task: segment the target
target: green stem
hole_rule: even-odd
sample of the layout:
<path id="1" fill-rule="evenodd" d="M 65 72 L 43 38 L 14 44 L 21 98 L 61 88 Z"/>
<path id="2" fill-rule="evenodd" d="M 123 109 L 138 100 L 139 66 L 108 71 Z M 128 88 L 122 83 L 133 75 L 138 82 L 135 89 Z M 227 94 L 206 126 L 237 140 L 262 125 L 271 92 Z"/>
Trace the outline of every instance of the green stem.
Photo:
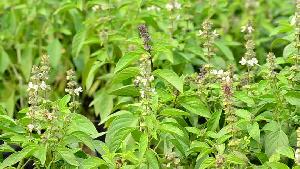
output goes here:
<path id="1" fill-rule="evenodd" d="M 23 168 L 27 165 L 30 160 L 29 158 L 22 166 L 21 168 Z"/>
<path id="2" fill-rule="evenodd" d="M 19 162 L 19 163 L 17 167 L 17 169 L 21 169 L 22 166 L 24 162 L 23 159 Z"/>

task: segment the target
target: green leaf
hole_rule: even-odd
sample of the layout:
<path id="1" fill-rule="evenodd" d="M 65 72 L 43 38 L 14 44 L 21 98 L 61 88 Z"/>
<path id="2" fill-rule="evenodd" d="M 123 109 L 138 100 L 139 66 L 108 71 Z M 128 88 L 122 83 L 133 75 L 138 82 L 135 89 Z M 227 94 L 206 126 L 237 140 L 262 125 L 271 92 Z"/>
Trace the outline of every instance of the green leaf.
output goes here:
<path id="1" fill-rule="evenodd" d="M 99 158 L 95 157 L 89 157 L 91 158 L 84 159 L 81 163 L 79 167 L 79 169 L 92 169 L 97 168 L 101 166 L 106 164 L 107 163 L 103 160 Z"/>
<path id="2" fill-rule="evenodd" d="M 260 143 L 260 131 L 259 126 L 257 122 L 255 122 L 249 127 L 251 128 L 248 128 L 249 135 L 255 140 Z"/>
<path id="3" fill-rule="evenodd" d="M 241 92 L 237 92 L 234 94 L 235 98 L 243 102 L 247 103 L 248 106 L 251 107 L 254 105 L 255 105 L 255 103 L 253 99 L 245 92 L 243 91 L 239 91 Z"/>
<path id="4" fill-rule="evenodd" d="M 85 84 L 86 85 L 86 89 L 89 90 L 92 85 L 94 81 L 95 75 L 97 71 L 104 63 L 102 62 L 103 63 L 99 62 L 94 62 L 94 63 L 90 69 L 87 76 Z"/>
<path id="5" fill-rule="evenodd" d="M 84 144 L 90 148 L 92 150 L 96 149 L 95 148 L 95 146 L 94 146 L 92 137 L 83 132 L 79 131 L 77 131 L 70 134 L 70 135 L 75 137 L 79 140 Z"/>
<path id="6" fill-rule="evenodd" d="M 102 124 L 111 119 L 125 114 L 131 114 L 131 112 L 125 110 L 121 110 L 119 111 L 114 113 L 110 115 L 105 118 L 101 119 L 100 125 L 101 124 Z"/>
<path id="7" fill-rule="evenodd" d="M 207 130 L 214 131 L 219 127 L 219 124 L 221 115 L 221 111 L 216 111 L 218 112 L 213 113 L 210 119 L 208 120 L 207 125 Z"/>
<path id="8" fill-rule="evenodd" d="M 156 157 L 155 151 L 154 153 L 152 150 L 148 150 L 147 152 L 146 150 L 146 160 L 148 164 L 149 168 L 150 169 L 160 169 L 158 161 Z"/>
<path id="9" fill-rule="evenodd" d="M 230 153 L 232 154 L 230 154 L 226 156 L 226 161 L 232 164 L 244 164 L 245 162 L 245 161 L 234 154 Z"/>
<path id="10" fill-rule="evenodd" d="M 40 146 L 39 144 L 37 148 L 33 153 L 34 157 L 36 157 L 41 163 L 43 165 L 45 164 L 47 152 L 47 144 L 40 144 Z"/>
<path id="11" fill-rule="evenodd" d="M 236 115 L 242 118 L 250 121 L 251 119 L 251 113 L 247 110 L 241 109 L 237 109 L 235 112 Z"/>
<path id="12" fill-rule="evenodd" d="M 143 133 L 140 138 L 139 145 L 139 150 L 141 159 L 144 155 L 148 147 L 148 136 L 144 133 Z"/>
<path id="13" fill-rule="evenodd" d="M 270 162 L 266 164 L 273 169 L 289 169 L 289 167 L 282 163 L 278 162 Z"/>
<path id="14" fill-rule="evenodd" d="M 70 102 L 71 96 L 69 95 L 65 95 L 64 97 L 59 100 L 59 107 L 62 108 L 66 107 L 69 102 Z"/>
<path id="15" fill-rule="evenodd" d="M 108 94 L 106 89 L 102 89 L 98 91 L 97 92 L 94 97 L 94 99 L 89 106 L 94 106 L 96 116 L 100 115 L 101 120 L 107 118 L 107 117 L 111 112 L 113 108 L 113 100 L 114 96 Z"/>
<path id="16" fill-rule="evenodd" d="M 269 157 L 273 154 L 280 148 L 289 146 L 289 141 L 287 135 L 281 130 L 276 130 L 278 131 L 273 131 L 266 134 L 265 139 L 265 152 Z"/>
<path id="17" fill-rule="evenodd" d="M 116 67 L 114 71 L 114 73 L 116 73 L 123 69 L 135 61 L 136 61 L 140 58 L 141 54 L 142 53 L 131 52 L 130 53 L 126 53 L 125 55 L 120 58 L 116 65 Z"/>
<path id="18" fill-rule="evenodd" d="M 271 49 L 273 49 L 278 48 L 282 46 L 287 46 L 285 45 L 289 43 L 289 41 L 287 40 L 282 38 L 278 38 L 276 39 L 273 41 L 272 41 L 271 45 Z"/>
<path id="19" fill-rule="evenodd" d="M 50 58 L 49 58 L 51 66 L 55 68 L 59 65 L 59 61 L 61 60 L 62 48 L 62 46 L 59 40 L 57 39 L 53 39 L 48 45 L 47 49 L 47 53 L 48 53 Z"/>
<path id="20" fill-rule="evenodd" d="M 56 149 L 57 151 L 64 160 L 69 164 L 75 166 L 79 166 L 79 165 L 78 161 L 77 161 L 75 156 L 71 150 L 67 148 L 63 147 L 59 147 Z"/>
<path id="21" fill-rule="evenodd" d="M 0 74 L 4 73 L 4 72 L 8 67 L 11 61 L 10 60 L 9 56 L 3 48 L 4 47 L 0 46 Z"/>
<path id="22" fill-rule="evenodd" d="M 215 44 L 219 49 L 225 56 L 229 61 L 234 61 L 235 59 L 233 54 L 229 47 L 227 46 L 222 42 L 215 42 Z"/>
<path id="23" fill-rule="evenodd" d="M 5 143 L 1 145 L 0 146 L 0 152 L 15 152 L 15 150 L 10 146 L 6 143 Z"/>
<path id="24" fill-rule="evenodd" d="M 175 134 L 179 136 L 180 136 L 184 137 L 185 135 L 183 131 L 174 124 L 170 122 L 167 122 L 160 124 L 159 129 L 162 131 L 164 131 L 168 133 Z"/>
<path id="25" fill-rule="evenodd" d="M 191 115 L 187 112 L 183 111 L 179 109 L 173 108 L 167 108 L 163 110 L 158 114 L 166 116 L 173 116 L 175 117 L 180 116 L 178 117 L 183 116 L 187 116 Z"/>
<path id="26" fill-rule="evenodd" d="M 3 168 L 14 165 L 15 164 L 25 158 L 34 150 L 35 150 L 36 147 L 34 146 L 30 146 L 23 148 L 21 151 L 17 152 L 14 153 L 5 159 L 0 166 L 0 168 Z"/>
<path id="27" fill-rule="evenodd" d="M 295 42 L 291 43 L 284 48 L 283 53 L 283 57 L 286 58 L 291 56 L 297 52 L 297 49 L 295 47 L 295 43 L 293 43 Z"/>
<path id="28" fill-rule="evenodd" d="M 281 147 L 277 149 L 277 153 L 278 153 L 289 158 L 294 159 L 295 157 L 294 156 L 294 152 L 293 148 L 285 146 L 283 147 Z"/>
<path id="29" fill-rule="evenodd" d="M 15 124 L 16 126 L 16 122 L 10 117 L 6 115 L 0 115 L 0 120 L 3 126 L 3 124 Z"/>
<path id="30" fill-rule="evenodd" d="M 130 68 L 126 68 L 115 74 L 112 80 L 112 84 L 119 83 L 127 79 L 135 77 L 139 74 L 140 71 L 139 68 L 135 67 L 128 67 Z"/>
<path id="31" fill-rule="evenodd" d="M 57 11 L 54 11 L 53 15 L 56 15 L 60 13 L 61 12 L 69 10 L 75 8 L 77 8 L 77 5 L 73 3 L 67 3 L 61 6 L 57 9 L 55 10 Z"/>
<path id="32" fill-rule="evenodd" d="M 107 145 L 111 151 L 115 151 L 119 148 L 121 144 L 130 133 L 133 129 L 134 130 L 136 125 L 138 121 L 137 117 L 131 114 L 126 114 L 122 115 L 113 120 L 107 131 L 105 141 L 107 144 Z"/>
<path id="33" fill-rule="evenodd" d="M 209 158 L 205 158 L 201 163 L 198 169 L 205 169 L 213 167 L 215 164 L 215 159 L 212 157 L 207 157 Z"/>
<path id="34" fill-rule="evenodd" d="M 70 120 L 71 122 L 68 127 L 68 133 L 72 133 L 78 131 L 80 131 L 86 133 L 88 135 L 94 137 L 92 136 L 98 135 L 98 133 L 93 123 L 86 117 L 80 114 L 74 114 L 76 113 L 72 114 L 71 120 Z"/>
<path id="35" fill-rule="evenodd" d="M 120 96 L 130 96 L 135 97 L 140 95 L 138 88 L 133 85 L 126 85 L 128 86 L 123 86 L 119 88 L 115 89 L 108 94 L 110 94 Z"/>
<path id="36" fill-rule="evenodd" d="M 157 75 L 168 82 L 178 90 L 178 91 L 183 92 L 183 81 L 174 71 L 167 69 L 161 69 L 157 70 L 153 73 Z"/>
<path id="37" fill-rule="evenodd" d="M 74 37 L 72 43 L 72 55 L 73 57 L 77 57 L 79 54 L 84 44 L 85 38 L 86 40 L 87 30 L 85 29 L 83 29 L 77 33 Z"/>
<path id="38" fill-rule="evenodd" d="M 30 76 L 32 65 L 33 59 L 33 55 L 34 57 L 32 46 L 33 46 L 33 42 L 30 42 L 30 44 L 26 45 L 24 50 L 22 51 L 21 55 L 22 59 L 17 62 L 20 64 L 20 68 L 26 80 L 28 80 Z"/>
<path id="39" fill-rule="evenodd" d="M 292 104 L 290 105 L 300 106 L 300 92 L 295 91 L 292 91 L 288 92 L 285 96 L 285 97 L 288 103 Z"/>
<path id="40" fill-rule="evenodd" d="M 180 97 L 178 101 L 179 103 L 179 104 L 192 113 L 203 117 L 210 118 L 211 116 L 211 115 L 208 109 L 204 104 L 198 97 L 190 96 L 183 96 L 185 97 Z"/>

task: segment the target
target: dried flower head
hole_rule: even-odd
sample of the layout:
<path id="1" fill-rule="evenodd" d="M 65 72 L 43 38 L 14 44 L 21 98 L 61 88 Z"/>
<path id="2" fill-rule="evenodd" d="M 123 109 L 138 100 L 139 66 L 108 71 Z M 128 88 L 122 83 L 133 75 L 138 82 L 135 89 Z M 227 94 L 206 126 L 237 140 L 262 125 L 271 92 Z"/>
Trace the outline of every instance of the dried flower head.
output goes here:
<path id="1" fill-rule="evenodd" d="M 144 49 L 148 52 L 150 53 L 151 49 L 152 48 L 150 42 L 151 44 L 151 38 L 149 34 L 148 29 L 146 25 L 143 24 L 138 27 L 138 28 L 140 36 L 143 40 Z"/>
<path id="2" fill-rule="evenodd" d="M 225 157 L 222 155 L 218 154 L 217 156 L 216 154 L 216 158 L 215 167 L 218 168 L 223 168 L 223 164 L 225 163 Z"/>
<path id="3" fill-rule="evenodd" d="M 171 2 L 167 4 L 166 3 L 166 8 L 168 11 L 177 10 L 181 9 L 181 4 L 180 3 L 176 1 L 173 1 Z"/>

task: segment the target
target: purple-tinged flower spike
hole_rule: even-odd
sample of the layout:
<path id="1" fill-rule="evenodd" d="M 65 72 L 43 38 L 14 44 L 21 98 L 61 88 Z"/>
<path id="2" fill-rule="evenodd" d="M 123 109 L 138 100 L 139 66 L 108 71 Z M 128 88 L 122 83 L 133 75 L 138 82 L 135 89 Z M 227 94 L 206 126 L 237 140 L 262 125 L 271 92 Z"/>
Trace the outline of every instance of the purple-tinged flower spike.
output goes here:
<path id="1" fill-rule="evenodd" d="M 140 36 L 143 40 L 144 49 L 149 53 L 150 53 L 152 48 L 151 43 L 151 38 L 149 34 L 148 29 L 146 25 L 143 24 L 138 27 L 138 28 Z"/>

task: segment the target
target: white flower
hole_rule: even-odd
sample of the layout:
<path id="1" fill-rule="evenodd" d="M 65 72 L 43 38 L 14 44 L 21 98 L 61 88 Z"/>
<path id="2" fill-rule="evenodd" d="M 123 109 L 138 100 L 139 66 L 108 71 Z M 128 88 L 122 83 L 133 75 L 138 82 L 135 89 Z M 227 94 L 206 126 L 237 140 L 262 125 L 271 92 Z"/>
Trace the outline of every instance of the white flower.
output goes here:
<path id="1" fill-rule="evenodd" d="M 212 70 L 212 73 L 216 75 L 220 75 L 224 73 L 224 71 L 222 69 L 218 70 L 214 70 L 216 69 Z"/>
<path id="2" fill-rule="evenodd" d="M 177 2 L 176 3 L 175 1 L 174 6 L 176 9 L 181 9 L 181 4 Z"/>
<path id="3" fill-rule="evenodd" d="M 96 5 L 92 7 L 92 10 L 95 12 L 100 9 L 100 5 Z"/>
<path id="4" fill-rule="evenodd" d="M 238 80 L 238 78 L 237 74 L 234 74 L 233 77 L 234 80 Z"/>
<path id="5" fill-rule="evenodd" d="M 204 35 L 203 34 L 203 31 L 201 30 L 199 30 L 197 35 L 200 36 Z"/>
<path id="6" fill-rule="evenodd" d="M 78 97 L 79 95 L 83 90 L 82 89 L 82 88 L 83 87 L 79 87 L 75 89 L 74 92 Z"/>
<path id="7" fill-rule="evenodd" d="M 256 58 L 252 58 L 252 62 L 255 64 L 258 64 L 258 60 Z"/>
<path id="8" fill-rule="evenodd" d="M 173 5 L 169 3 L 167 5 L 166 3 L 166 8 L 169 12 L 170 11 L 173 9 Z"/>
<path id="9" fill-rule="evenodd" d="M 154 6 L 149 6 L 151 7 L 147 7 L 146 10 L 150 11 L 154 10 L 153 7 Z"/>
<path id="10" fill-rule="evenodd" d="M 40 87 L 42 90 L 46 90 L 47 88 L 47 86 L 45 82 L 43 80 L 41 84 L 40 83 Z"/>
<path id="11" fill-rule="evenodd" d="M 243 56 L 242 59 L 238 62 L 242 65 L 246 65 L 247 63 L 247 61 Z"/>
<path id="12" fill-rule="evenodd" d="M 296 23 L 296 16 L 293 16 L 290 22 L 291 25 L 295 25 Z"/>
<path id="13" fill-rule="evenodd" d="M 51 120 L 55 117 L 51 114 L 53 113 L 46 112 L 45 115 L 48 120 Z"/>
<path id="14" fill-rule="evenodd" d="M 221 69 L 219 70 L 215 70 L 215 69 L 210 72 L 213 74 L 218 76 L 216 77 L 220 77 L 219 78 L 223 76 L 225 72 Z"/>
<path id="15" fill-rule="evenodd" d="M 224 71 L 222 69 L 218 70 L 218 74 L 217 72 L 218 75 L 223 75 Z"/>
<path id="16" fill-rule="evenodd" d="M 34 84 L 31 82 L 29 82 L 27 91 L 31 90 L 32 89 L 36 91 L 38 90 L 38 85 Z"/>
<path id="17" fill-rule="evenodd" d="M 30 132 L 32 132 L 34 128 L 34 125 L 32 124 L 28 124 L 27 127 Z"/>
<path id="18" fill-rule="evenodd" d="M 149 78 L 149 80 L 150 82 L 154 80 L 154 76 L 151 75 Z"/>
<path id="19" fill-rule="evenodd" d="M 257 64 L 258 62 L 259 61 L 255 58 L 253 58 L 249 60 L 248 59 L 247 63 L 249 66 L 253 66 Z"/>
<path id="20" fill-rule="evenodd" d="M 246 26 L 242 26 L 241 28 L 241 32 L 245 32 L 246 30 Z"/>
<path id="21" fill-rule="evenodd" d="M 158 93 L 156 92 L 155 88 L 152 88 L 151 91 L 153 95 L 154 93 L 154 95 Z"/>
<path id="22" fill-rule="evenodd" d="M 218 74 L 218 70 L 215 70 L 215 69 L 211 71 L 212 74 L 217 75 Z"/>
<path id="23" fill-rule="evenodd" d="M 140 91 L 141 97 L 142 98 L 146 97 L 145 96 L 145 91 L 142 90 Z"/>
<path id="24" fill-rule="evenodd" d="M 180 19 L 180 15 L 177 15 L 176 18 L 176 20 L 179 20 Z"/>
<path id="25" fill-rule="evenodd" d="M 227 77 L 223 77 L 222 80 L 228 83 L 232 80 L 231 79 L 230 76 L 225 76 Z"/>
<path id="26" fill-rule="evenodd" d="M 160 11 L 160 8 L 152 5 L 152 6 L 145 8 L 149 11 Z"/>
<path id="27" fill-rule="evenodd" d="M 248 25 L 246 26 L 242 26 L 241 28 L 241 32 L 246 32 L 247 30 L 247 33 L 251 33 L 255 30 L 254 29 L 252 26 Z"/>
<path id="28" fill-rule="evenodd" d="M 141 81 L 141 82 L 145 87 L 147 84 L 148 80 L 145 78 L 144 77 Z"/>
<path id="29" fill-rule="evenodd" d="M 215 29 L 213 32 L 213 36 L 218 37 L 219 35 Z"/>
<path id="30" fill-rule="evenodd" d="M 71 91 L 69 89 L 65 89 L 65 92 L 69 93 Z"/>
<path id="31" fill-rule="evenodd" d="M 247 30 L 248 28 L 248 33 L 250 33 L 254 32 L 254 28 L 252 26 L 248 26 Z"/>
<path id="32" fill-rule="evenodd" d="M 295 152 L 295 159 L 297 164 L 299 165 L 300 161 L 300 150 L 298 147 Z"/>
<path id="33" fill-rule="evenodd" d="M 174 9 L 181 9 L 181 4 L 177 2 L 173 2 L 175 3 L 170 3 L 166 4 L 166 8 L 169 12 L 170 11 Z"/>

